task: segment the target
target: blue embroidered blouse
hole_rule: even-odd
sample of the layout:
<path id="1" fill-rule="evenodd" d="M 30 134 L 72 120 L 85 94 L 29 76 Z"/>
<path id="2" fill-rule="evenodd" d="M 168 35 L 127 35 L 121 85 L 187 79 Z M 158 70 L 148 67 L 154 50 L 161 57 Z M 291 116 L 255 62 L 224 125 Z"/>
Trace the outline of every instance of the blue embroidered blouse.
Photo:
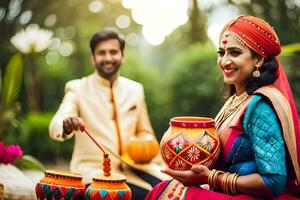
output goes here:
<path id="1" fill-rule="evenodd" d="M 272 105 L 266 97 L 259 95 L 253 95 L 246 110 L 242 124 L 244 132 L 239 135 L 234 143 L 232 148 L 226 161 L 225 169 L 232 173 L 234 172 L 244 176 L 253 173 L 259 173 L 265 183 L 272 193 L 276 196 L 280 195 L 284 190 L 286 185 L 287 179 L 285 152 L 285 145 L 282 133 L 280 122 Z"/>

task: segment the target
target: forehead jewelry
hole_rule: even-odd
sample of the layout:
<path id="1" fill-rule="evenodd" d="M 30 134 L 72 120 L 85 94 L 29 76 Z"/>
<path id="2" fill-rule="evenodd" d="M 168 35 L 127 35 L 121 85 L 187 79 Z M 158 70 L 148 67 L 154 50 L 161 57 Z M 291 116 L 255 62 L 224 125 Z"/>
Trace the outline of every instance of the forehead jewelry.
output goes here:
<path id="1" fill-rule="evenodd" d="M 228 37 L 230 32 L 229 31 L 225 31 L 223 34 L 223 38 L 222 43 L 223 43 L 225 48 L 227 47 L 225 46 L 228 42 L 227 36 Z"/>

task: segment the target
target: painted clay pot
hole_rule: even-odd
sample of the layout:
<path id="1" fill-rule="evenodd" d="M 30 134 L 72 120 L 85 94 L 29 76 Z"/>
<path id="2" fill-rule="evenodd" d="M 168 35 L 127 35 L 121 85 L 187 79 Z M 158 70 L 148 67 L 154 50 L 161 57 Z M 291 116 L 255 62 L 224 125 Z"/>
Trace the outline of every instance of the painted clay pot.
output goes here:
<path id="1" fill-rule="evenodd" d="M 85 193 L 85 199 L 88 200 L 130 200 L 132 195 L 130 188 L 128 186 L 125 181 L 126 181 L 126 177 L 121 175 L 115 174 L 111 174 L 108 176 L 100 175 L 93 178 L 93 180 L 91 184 L 87 189 Z"/>
<path id="2" fill-rule="evenodd" d="M 170 120 L 170 125 L 169 129 L 165 132 L 161 141 L 161 153 L 162 157 L 165 162 L 171 169 L 180 170 L 186 170 L 190 169 L 193 165 L 200 164 L 206 165 L 208 168 L 212 168 L 216 162 L 218 158 L 220 150 L 220 142 L 218 138 L 217 134 L 215 130 L 215 124 L 214 120 L 210 118 L 198 117 L 175 117 Z"/>
<path id="3" fill-rule="evenodd" d="M 63 199 L 66 200 L 79 200 L 84 199 L 85 187 L 85 186 L 82 181 L 82 176 L 79 174 L 61 171 L 49 170 L 45 171 L 45 175 L 36 185 L 35 192 L 36 190 L 37 199 L 42 200 L 50 199 L 59 200 Z"/>
<path id="4" fill-rule="evenodd" d="M 138 164 L 144 164 L 148 163 L 158 154 L 159 150 L 159 145 L 155 137 L 151 134 L 144 134 L 146 135 L 138 136 L 133 136 L 129 138 L 129 141 L 127 151 L 128 154 L 133 161 Z"/>

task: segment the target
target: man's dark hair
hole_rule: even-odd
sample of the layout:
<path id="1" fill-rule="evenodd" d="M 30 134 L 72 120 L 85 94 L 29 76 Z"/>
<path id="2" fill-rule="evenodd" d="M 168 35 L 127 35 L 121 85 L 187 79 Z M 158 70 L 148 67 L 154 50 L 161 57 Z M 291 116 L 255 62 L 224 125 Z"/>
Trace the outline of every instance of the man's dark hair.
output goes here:
<path id="1" fill-rule="evenodd" d="M 122 53 L 125 47 L 125 41 L 121 35 L 117 30 L 117 29 L 110 27 L 107 28 L 105 28 L 98 32 L 94 34 L 90 41 L 90 48 L 92 53 L 94 54 L 95 49 L 97 44 L 100 42 L 112 39 L 117 39 L 119 42 Z"/>

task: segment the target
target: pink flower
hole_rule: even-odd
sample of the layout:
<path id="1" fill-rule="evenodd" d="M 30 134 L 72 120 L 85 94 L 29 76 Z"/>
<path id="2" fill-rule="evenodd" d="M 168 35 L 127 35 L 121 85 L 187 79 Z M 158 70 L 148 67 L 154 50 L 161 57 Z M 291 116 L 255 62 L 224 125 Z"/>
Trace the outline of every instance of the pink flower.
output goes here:
<path id="1" fill-rule="evenodd" d="M 23 153 L 19 145 L 9 145 L 6 150 L 7 150 L 8 155 L 10 155 L 16 158 L 16 157 L 21 158 L 22 158 L 23 154 Z"/>
<path id="2" fill-rule="evenodd" d="M 12 163 L 17 157 L 22 159 L 23 153 L 21 149 L 20 146 L 16 145 L 13 145 L 5 146 L 3 142 L 1 140 L 0 142 L 0 162 L 6 164 Z"/>

